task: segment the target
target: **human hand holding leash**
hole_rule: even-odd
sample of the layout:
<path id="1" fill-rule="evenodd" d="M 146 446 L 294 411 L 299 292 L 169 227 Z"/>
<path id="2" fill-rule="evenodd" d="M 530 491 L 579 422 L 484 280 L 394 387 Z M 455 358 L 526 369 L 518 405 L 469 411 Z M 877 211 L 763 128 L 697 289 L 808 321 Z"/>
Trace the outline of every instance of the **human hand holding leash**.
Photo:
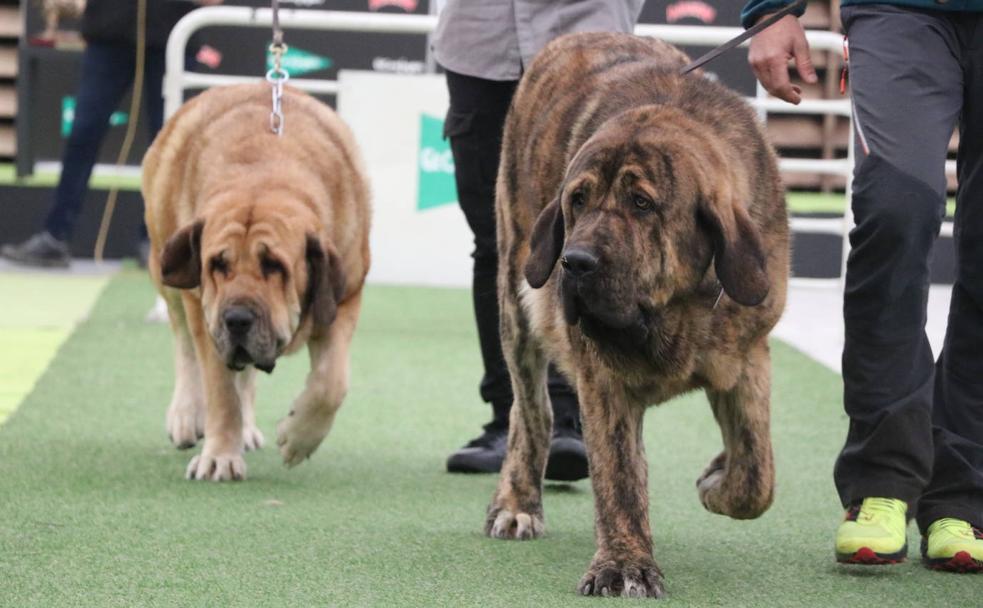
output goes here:
<path id="1" fill-rule="evenodd" d="M 788 63 L 792 58 L 800 75 L 807 83 L 817 83 L 817 78 L 809 53 L 809 48 L 803 28 L 795 16 L 788 15 L 751 39 L 748 59 L 753 71 L 760 82 L 769 93 L 790 103 L 797 104 L 801 102 L 801 88 L 790 82 Z"/>

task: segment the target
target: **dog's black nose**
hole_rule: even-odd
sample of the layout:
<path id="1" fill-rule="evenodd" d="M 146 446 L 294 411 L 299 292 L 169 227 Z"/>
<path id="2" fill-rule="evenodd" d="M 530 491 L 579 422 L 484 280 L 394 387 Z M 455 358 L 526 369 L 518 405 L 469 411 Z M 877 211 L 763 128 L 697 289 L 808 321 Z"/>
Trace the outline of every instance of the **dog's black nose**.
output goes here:
<path id="1" fill-rule="evenodd" d="M 223 320 L 230 334 L 236 336 L 241 336 L 248 333 L 256 319 L 256 315 L 248 307 L 242 306 L 231 306 L 223 313 Z"/>
<path id="2" fill-rule="evenodd" d="M 597 256 L 587 250 L 579 248 L 568 248 L 563 253 L 561 260 L 561 264 L 565 271 L 574 277 L 578 277 L 587 274 L 596 270 L 599 264 L 599 260 Z"/>

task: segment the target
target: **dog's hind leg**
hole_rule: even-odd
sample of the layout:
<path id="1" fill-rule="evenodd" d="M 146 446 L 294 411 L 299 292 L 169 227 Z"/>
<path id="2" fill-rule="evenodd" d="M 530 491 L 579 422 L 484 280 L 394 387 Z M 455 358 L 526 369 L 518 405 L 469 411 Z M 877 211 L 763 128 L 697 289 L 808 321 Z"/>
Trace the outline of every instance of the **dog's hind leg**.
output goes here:
<path id="1" fill-rule="evenodd" d="M 506 284 L 500 299 L 502 346 L 512 381 L 514 401 L 511 411 L 507 451 L 498 486 L 487 512 L 485 531 L 489 536 L 506 539 L 527 539 L 539 537 L 543 531 L 542 486 L 552 430 L 552 413 L 546 390 L 547 359 L 535 336 L 531 332 L 529 320 L 519 301 L 518 288 L 507 278 L 502 283 Z"/>
<path id="2" fill-rule="evenodd" d="M 284 462 L 288 467 L 300 464 L 314 452 L 330 431 L 337 412 L 346 396 L 349 384 L 349 349 L 359 314 L 361 302 L 360 291 L 340 305 L 336 317 L 324 338 L 312 338 L 308 344 L 311 366 L 304 390 L 296 399 L 288 415 L 279 422 L 277 428 L 277 443 Z"/>
<path id="3" fill-rule="evenodd" d="M 715 458 L 697 481 L 698 493 L 706 510 L 738 519 L 756 518 L 765 512 L 772 503 L 774 488 L 774 468 L 770 434 L 770 357 L 766 340 L 762 338 L 748 353 L 747 364 L 736 385 L 729 391 L 706 390 L 716 419 L 721 428 L 725 450 Z"/>
<path id="4" fill-rule="evenodd" d="M 251 367 L 237 374 L 235 381 L 242 409 L 243 429 L 243 444 L 246 451 L 256 450 L 263 447 L 265 440 L 255 421 L 255 383 L 256 369 Z"/>
<path id="5" fill-rule="evenodd" d="M 652 555 L 652 542 L 648 510 L 647 464 L 642 439 L 644 404 L 632 400 L 606 373 L 591 379 L 584 370 L 577 384 L 595 502 L 595 532 L 597 551 L 587 572 L 578 584 L 578 592 L 583 595 L 638 597 L 661 597 L 665 594 L 662 574 Z"/>
<path id="6" fill-rule="evenodd" d="M 175 369 L 175 381 L 171 402 L 167 410 L 165 427 L 172 443 L 181 450 L 193 447 L 204 434 L 204 391 L 193 339 L 189 329 L 183 303 L 179 293 L 168 288 L 164 288 L 169 319 L 174 337 Z"/>

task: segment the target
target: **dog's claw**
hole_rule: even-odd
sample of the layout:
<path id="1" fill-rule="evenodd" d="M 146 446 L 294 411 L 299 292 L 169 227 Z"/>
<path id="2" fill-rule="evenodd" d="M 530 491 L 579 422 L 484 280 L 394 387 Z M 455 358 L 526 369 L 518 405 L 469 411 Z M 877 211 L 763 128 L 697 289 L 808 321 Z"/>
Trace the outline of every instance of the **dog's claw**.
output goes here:
<path id="1" fill-rule="evenodd" d="M 523 512 L 515 513 L 507 509 L 502 508 L 495 513 L 493 518 L 489 517 L 490 521 L 486 526 L 486 533 L 491 537 L 501 539 L 530 540 L 543 536 L 544 524 L 542 516 Z"/>
<path id="2" fill-rule="evenodd" d="M 256 426 L 252 425 L 243 427 L 243 435 L 244 449 L 247 451 L 251 451 L 261 449 L 265 443 L 265 439 L 263 434 Z"/>
<path id="3" fill-rule="evenodd" d="M 193 447 L 203 435 L 203 415 L 196 407 L 179 403 L 170 405 L 166 417 L 166 428 L 171 443 L 179 449 L 187 449 Z"/>
<path id="4" fill-rule="evenodd" d="M 186 470 L 186 478 L 190 480 L 213 481 L 240 481 L 246 478 L 246 467 L 244 459 L 239 454 L 229 455 L 208 455 L 206 450 L 192 458 Z"/>
<path id="5" fill-rule="evenodd" d="M 653 560 L 644 558 L 639 560 L 630 560 L 623 563 L 608 561 L 598 565 L 592 565 L 578 586 L 578 592 L 583 596 L 624 597 L 646 597 L 661 598 L 665 596 L 662 574 Z"/>

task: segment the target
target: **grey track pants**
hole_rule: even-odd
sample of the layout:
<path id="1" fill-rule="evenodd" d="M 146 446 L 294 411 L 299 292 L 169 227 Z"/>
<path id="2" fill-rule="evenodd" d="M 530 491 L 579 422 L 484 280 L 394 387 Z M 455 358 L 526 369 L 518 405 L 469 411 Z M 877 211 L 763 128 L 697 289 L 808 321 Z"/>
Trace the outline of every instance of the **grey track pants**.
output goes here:
<path id="1" fill-rule="evenodd" d="M 859 5 L 841 9 L 850 45 L 850 80 L 854 105 L 857 160 L 852 204 L 858 226 L 850 234 L 852 250 L 848 260 L 844 306 L 846 341 L 843 355 L 844 405 L 850 419 L 849 436 L 835 466 L 835 480 L 844 507 L 869 496 L 897 497 L 917 506 L 919 527 L 923 530 L 938 517 L 957 517 L 983 527 L 983 14 L 911 9 L 884 5 Z M 944 349 L 935 361 L 925 331 L 930 255 L 944 215 L 945 191 L 944 163 L 950 135 L 958 121 L 960 132 L 955 230 L 958 264 Z"/>

